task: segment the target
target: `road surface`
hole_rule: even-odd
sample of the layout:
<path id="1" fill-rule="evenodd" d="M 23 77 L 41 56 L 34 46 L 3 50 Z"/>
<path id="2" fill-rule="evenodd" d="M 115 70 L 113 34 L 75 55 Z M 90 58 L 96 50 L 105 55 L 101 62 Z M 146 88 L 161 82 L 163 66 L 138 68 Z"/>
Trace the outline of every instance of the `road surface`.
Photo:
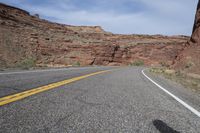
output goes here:
<path id="1" fill-rule="evenodd" d="M 75 133 L 92 132 L 135 132 L 176 133 L 180 132 L 187 133 L 200 133 L 200 117 L 164 91 L 154 84 L 142 74 L 143 67 L 126 67 L 122 68 L 110 67 L 86 67 L 84 68 L 72 68 L 62 69 L 40 70 L 29 71 L 7 72 L 0 73 L 0 129 L 0 133 L 49 133 L 66 133 L 70 132 Z M 144 71 L 147 76 L 171 93 L 186 103 L 198 112 L 200 109 L 200 95 L 164 78 L 156 76 Z M 40 92 L 37 90 L 42 88 L 49 88 Z M 15 99 L 14 101 L 6 99 L 6 97 Z M 80 79 L 79 77 L 84 75 L 89 75 L 87 76 Z M 32 89 L 36 89 L 37 93 L 33 93 Z M 1 104 L 7 100 L 6 104 Z M 103 73 L 95 73 L 100 71 Z"/>

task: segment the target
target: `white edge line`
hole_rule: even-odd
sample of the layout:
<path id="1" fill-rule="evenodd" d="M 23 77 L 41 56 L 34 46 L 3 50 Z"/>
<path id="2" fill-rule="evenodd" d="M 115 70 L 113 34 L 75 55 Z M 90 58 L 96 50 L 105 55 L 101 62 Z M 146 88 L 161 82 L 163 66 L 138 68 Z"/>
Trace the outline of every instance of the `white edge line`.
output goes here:
<path id="1" fill-rule="evenodd" d="M 177 101 L 182 104 L 182 105 L 188 109 L 192 112 L 199 117 L 200 117 L 200 112 L 195 109 L 183 101 L 179 98 L 177 97 L 173 94 L 167 90 L 157 83 L 147 76 L 144 72 L 145 69 L 143 69 L 142 72 L 143 75 L 154 84 L 165 92 L 172 97 Z"/>

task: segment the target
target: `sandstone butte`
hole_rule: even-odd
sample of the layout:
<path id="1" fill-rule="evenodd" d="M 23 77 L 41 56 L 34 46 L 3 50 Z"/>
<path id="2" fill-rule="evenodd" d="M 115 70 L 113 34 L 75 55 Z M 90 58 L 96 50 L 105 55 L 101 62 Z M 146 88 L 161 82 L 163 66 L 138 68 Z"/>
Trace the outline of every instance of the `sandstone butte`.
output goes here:
<path id="1" fill-rule="evenodd" d="M 200 35 L 199 24 L 200 16 L 198 10 L 196 18 L 194 29 L 191 39 L 186 36 L 174 36 L 152 35 L 138 35 L 134 34 L 130 35 L 115 34 L 104 31 L 100 26 L 74 26 L 55 23 L 40 19 L 38 15 L 31 15 L 28 12 L 21 9 L 0 3 L 0 68 L 14 67 L 27 59 L 34 59 L 37 66 L 49 66 L 53 67 L 74 65 L 73 64 L 78 62 L 81 66 L 96 65 L 100 65 L 119 66 L 128 65 L 138 60 L 143 61 L 145 65 L 154 66 L 164 65 L 168 66 L 172 66 L 175 68 L 179 68 L 188 63 L 186 59 L 190 60 L 193 68 L 195 69 L 189 68 L 195 71 L 200 65 L 200 63 L 194 64 L 200 58 L 199 49 L 199 33 Z"/>

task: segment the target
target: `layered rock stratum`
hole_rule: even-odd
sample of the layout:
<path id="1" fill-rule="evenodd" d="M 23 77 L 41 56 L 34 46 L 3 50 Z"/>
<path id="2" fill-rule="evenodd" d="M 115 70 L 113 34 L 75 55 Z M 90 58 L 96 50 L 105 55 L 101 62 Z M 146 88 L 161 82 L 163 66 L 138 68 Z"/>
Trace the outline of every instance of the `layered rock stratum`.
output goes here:
<path id="1" fill-rule="evenodd" d="M 175 69 L 184 71 L 188 73 L 193 73 L 200 74 L 200 2 L 199 0 L 197 7 L 193 29 L 192 35 L 186 46 L 185 46 L 183 51 L 178 55 L 174 65 L 173 66 Z"/>
<path id="2" fill-rule="evenodd" d="M 6 5 L 1 3 L 0 6 L 0 67 L 14 67 L 27 59 L 34 60 L 37 66 L 68 66 L 77 63 L 83 66 L 92 65 L 128 65 L 136 61 L 141 60 L 147 65 L 173 65 L 180 52 L 184 49 L 189 37 L 185 36 L 174 36 L 150 35 L 127 35 L 115 34 L 104 31 L 100 26 L 74 26 L 55 23 L 40 19 L 38 15 L 30 15 L 28 12 L 18 8 Z M 194 34 L 198 37 L 199 34 L 195 29 Z M 199 43 L 195 44 L 199 46 Z M 193 40 L 195 41 L 195 36 Z"/>

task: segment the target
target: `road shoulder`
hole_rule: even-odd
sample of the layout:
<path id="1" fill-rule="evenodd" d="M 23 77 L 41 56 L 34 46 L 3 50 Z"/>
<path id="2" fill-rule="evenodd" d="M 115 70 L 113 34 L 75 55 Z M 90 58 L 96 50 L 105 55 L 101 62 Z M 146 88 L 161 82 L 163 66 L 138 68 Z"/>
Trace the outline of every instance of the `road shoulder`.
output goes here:
<path id="1" fill-rule="evenodd" d="M 164 76 L 157 74 L 155 74 L 151 72 L 148 71 L 150 70 L 146 70 L 144 71 L 147 76 L 164 88 L 168 91 L 170 92 L 188 104 L 194 108 L 199 111 L 200 109 L 200 104 L 199 106 L 200 100 L 200 94 L 198 93 L 196 93 L 190 89 L 186 88 L 180 84 L 176 82 L 166 78 Z M 156 85 L 155 87 L 157 87 L 159 89 Z"/>

